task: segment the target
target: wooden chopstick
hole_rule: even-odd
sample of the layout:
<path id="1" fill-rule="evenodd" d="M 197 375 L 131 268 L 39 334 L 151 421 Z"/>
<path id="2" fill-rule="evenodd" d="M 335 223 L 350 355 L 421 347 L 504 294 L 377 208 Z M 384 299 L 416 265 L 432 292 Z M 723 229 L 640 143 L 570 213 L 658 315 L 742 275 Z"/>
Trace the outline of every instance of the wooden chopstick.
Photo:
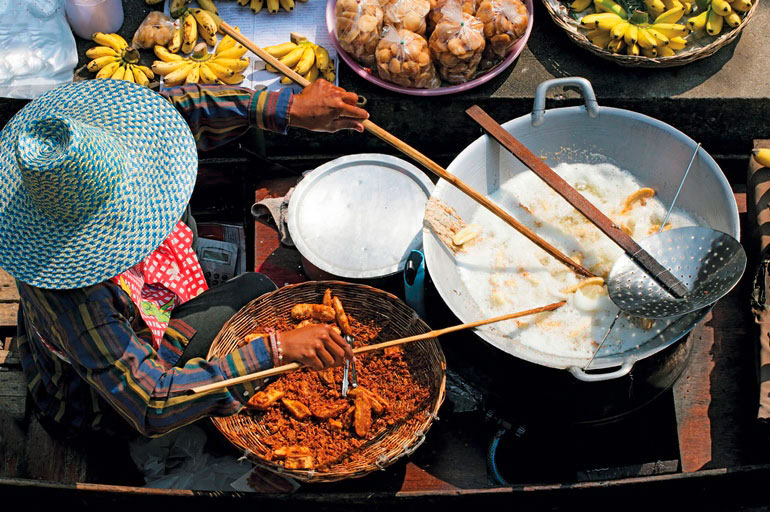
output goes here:
<path id="1" fill-rule="evenodd" d="M 366 131 L 374 135 L 416 161 L 466 194 L 519 232 L 542 249 L 575 272 L 588 277 L 595 277 L 590 271 L 564 254 L 514 218 L 504 210 L 432 160 L 368 119 L 362 123 Z M 295 72 L 245 37 L 226 22 L 221 22 L 220 29 L 254 53 L 260 58 L 303 87 L 307 86 L 310 82 Z"/>
<path id="2" fill-rule="evenodd" d="M 648 274 L 657 280 L 678 298 L 685 296 L 688 292 L 686 287 L 672 274 L 640 246 L 614 222 L 610 219 L 548 166 L 545 162 L 533 153 L 478 106 L 474 105 L 465 111 L 472 118 L 491 136 L 529 168 L 549 186 L 566 200 L 646 270 Z"/>
<path id="3" fill-rule="evenodd" d="M 370 352 L 417 341 L 434 338 L 442 335 L 461 330 L 468 329 L 488 324 L 554 310 L 564 305 L 566 301 L 561 301 L 544 306 L 488 319 L 458 325 L 436 330 L 421 334 L 357 348 L 353 350 L 354 354 L 358 354 Z M 226 387 L 254 380 L 262 379 L 293 371 L 303 367 L 298 363 L 291 363 L 282 366 L 201 386 L 191 388 L 185 392 L 189 395 L 204 393 L 222 389 Z"/>

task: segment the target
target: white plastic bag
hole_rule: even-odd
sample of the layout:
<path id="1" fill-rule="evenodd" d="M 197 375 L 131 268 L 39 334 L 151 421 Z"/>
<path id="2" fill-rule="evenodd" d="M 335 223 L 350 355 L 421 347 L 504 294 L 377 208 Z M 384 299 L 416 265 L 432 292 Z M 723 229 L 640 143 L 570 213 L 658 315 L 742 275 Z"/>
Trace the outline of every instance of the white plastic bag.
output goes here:
<path id="1" fill-rule="evenodd" d="M 73 80 L 73 73 L 78 60 L 74 37 L 66 20 L 63 0 L 0 0 L 0 82 L 0 97 L 32 99 L 59 85 Z"/>

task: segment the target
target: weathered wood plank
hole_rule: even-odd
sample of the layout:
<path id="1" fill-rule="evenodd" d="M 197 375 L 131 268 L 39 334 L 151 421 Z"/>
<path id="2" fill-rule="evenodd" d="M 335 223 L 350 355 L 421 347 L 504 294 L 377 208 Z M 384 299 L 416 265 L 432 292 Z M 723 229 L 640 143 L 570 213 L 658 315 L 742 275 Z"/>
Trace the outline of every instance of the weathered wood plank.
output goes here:
<path id="1" fill-rule="evenodd" d="M 20 369 L 15 371 L 0 371 L 0 411 L 13 416 L 23 417 L 25 412 L 26 392 L 26 383 L 24 375 Z"/>
<path id="2" fill-rule="evenodd" d="M 0 328 L 6 328 L 15 327 L 17 323 L 18 303 L 0 303 Z"/>
<path id="3" fill-rule="evenodd" d="M 19 302 L 19 295 L 15 284 L 15 280 L 8 273 L 1 269 L 0 270 L 0 302 Z"/>
<path id="4" fill-rule="evenodd" d="M 712 311 L 692 332 L 695 342 L 689 366 L 674 387 L 675 406 L 682 472 L 692 472 L 708 468 L 731 467 L 751 462 L 756 453 L 747 441 L 751 439 L 752 414 L 755 410 L 754 351 L 750 338 L 749 292 L 752 276 L 748 269 L 738 286 L 717 304 Z M 735 194 L 741 216 L 745 221 L 746 203 L 746 192 L 740 191 Z"/>

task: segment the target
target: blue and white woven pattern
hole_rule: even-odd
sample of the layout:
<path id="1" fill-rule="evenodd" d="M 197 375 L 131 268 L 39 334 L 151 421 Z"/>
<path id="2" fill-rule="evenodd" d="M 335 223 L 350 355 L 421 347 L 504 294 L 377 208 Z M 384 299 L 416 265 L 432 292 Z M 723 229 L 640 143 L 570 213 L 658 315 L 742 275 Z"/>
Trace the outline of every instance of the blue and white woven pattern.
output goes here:
<path id="1" fill-rule="evenodd" d="M 17 279 L 35 286 L 59 289 L 83 287 L 106 280 L 139 262 L 162 242 L 179 219 L 192 193 L 197 173 L 197 153 L 193 137 L 186 122 L 170 103 L 153 91 L 135 84 L 114 80 L 89 80 L 65 85 L 50 91 L 27 105 L 10 120 L 0 135 L 0 266 Z"/>

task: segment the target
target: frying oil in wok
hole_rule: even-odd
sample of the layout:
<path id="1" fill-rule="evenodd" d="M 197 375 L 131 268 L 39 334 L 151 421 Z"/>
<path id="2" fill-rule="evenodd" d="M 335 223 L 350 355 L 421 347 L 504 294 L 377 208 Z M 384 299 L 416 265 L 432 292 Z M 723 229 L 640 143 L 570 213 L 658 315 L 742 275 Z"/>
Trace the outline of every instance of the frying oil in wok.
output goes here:
<path id="1" fill-rule="evenodd" d="M 509 338 L 511 343 L 521 343 L 543 353 L 566 357 L 591 357 L 618 311 L 607 295 L 606 286 L 590 286 L 566 295 L 563 290 L 580 282 L 581 278 L 484 208 L 478 207 L 469 221 L 484 228 L 481 236 L 457 254 L 460 276 L 485 318 L 531 308 L 566 299 L 568 304 L 555 311 L 496 324 L 488 328 Z M 606 278 L 622 250 L 534 174 L 526 170 L 507 180 L 490 198 L 520 221 L 564 253 L 579 261 L 596 275 Z M 630 173 L 611 164 L 559 164 L 554 170 L 637 241 L 657 232 L 666 214 L 666 208 L 658 198 L 640 198 L 626 205 L 626 198 L 643 187 Z M 621 315 L 602 351 L 603 355 L 634 349 L 660 333 L 672 320 L 631 320 Z M 692 215 L 675 208 L 669 220 L 672 228 L 699 224 Z"/>

